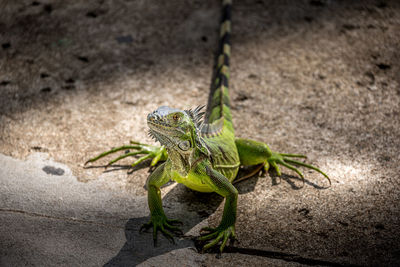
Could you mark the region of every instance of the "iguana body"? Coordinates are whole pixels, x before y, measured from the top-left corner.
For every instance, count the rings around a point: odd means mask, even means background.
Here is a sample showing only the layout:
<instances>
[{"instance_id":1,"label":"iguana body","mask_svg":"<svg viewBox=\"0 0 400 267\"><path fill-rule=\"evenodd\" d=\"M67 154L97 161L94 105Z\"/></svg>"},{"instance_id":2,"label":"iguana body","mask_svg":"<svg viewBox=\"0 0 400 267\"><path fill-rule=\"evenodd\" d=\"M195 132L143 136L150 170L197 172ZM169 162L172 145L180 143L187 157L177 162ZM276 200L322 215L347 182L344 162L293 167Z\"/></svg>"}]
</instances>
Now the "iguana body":
<instances>
[{"instance_id":1,"label":"iguana body","mask_svg":"<svg viewBox=\"0 0 400 267\"><path fill-rule=\"evenodd\" d=\"M151 146L133 142L132 145L120 147L104 153L88 161L92 162L111 153L122 150L131 149L138 150L119 157L108 164L111 164L125 157L140 154L146 154L134 163L133 166L148 158L153 158L152 166L161 160L165 160L150 176L148 180L148 203L151 214L150 222L142 227L147 228L153 228L153 237L156 242L158 229L173 240L172 235L169 231L175 231L180 230L172 224L177 220L169 220L163 211L161 198L160 187L171 179L194 190L202 192L216 192L225 198L225 204L222 218L218 227L202 229L208 232L198 239L203 240L213 240L203 247L203 251L221 242L220 251L222 252L229 238L235 238L235 227L238 192L232 184L237 175L240 166L249 165L263 165L267 171L270 165L275 168L280 176L279 164L295 171L303 178L302 173L291 164L304 166L318 171L329 179L326 175L316 167L291 159L295 157L306 157L301 155L273 153L265 143L235 137L230 108L230 103L228 90L230 49L231 17L231 0L222 0L223 7L218 54L214 74L214 83L211 88L207 111L202 122L203 113L200 106L193 110L180 110L163 106L148 115L147 120L151 136L161 143L161 147Z\"/></svg>"}]
</instances>

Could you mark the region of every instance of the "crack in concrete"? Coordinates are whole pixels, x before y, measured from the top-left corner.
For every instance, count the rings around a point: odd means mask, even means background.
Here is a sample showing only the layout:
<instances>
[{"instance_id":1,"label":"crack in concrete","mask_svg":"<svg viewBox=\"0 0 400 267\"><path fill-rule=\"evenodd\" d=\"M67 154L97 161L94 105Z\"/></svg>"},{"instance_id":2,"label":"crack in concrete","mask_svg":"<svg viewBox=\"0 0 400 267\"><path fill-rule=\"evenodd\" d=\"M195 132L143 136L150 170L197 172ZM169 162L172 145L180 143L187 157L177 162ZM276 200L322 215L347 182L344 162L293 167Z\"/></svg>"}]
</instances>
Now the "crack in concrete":
<instances>
[{"instance_id":1,"label":"crack in concrete","mask_svg":"<svg viewBox=\"0 0 400 267\"><path fill-rule=\"evenodd\" d=\"M34 217L38 217L50 219L66 221L81 223L96 225L100 226L105 227L120 229L124 229L124 227L118 226L102 223L100 223L93 221L84 220L76 218L70 217L59 217L43 214L21 210L8 209L4 209L0 208L0 212L17 213L25 215Z\"/></svg>"}]
</instances>

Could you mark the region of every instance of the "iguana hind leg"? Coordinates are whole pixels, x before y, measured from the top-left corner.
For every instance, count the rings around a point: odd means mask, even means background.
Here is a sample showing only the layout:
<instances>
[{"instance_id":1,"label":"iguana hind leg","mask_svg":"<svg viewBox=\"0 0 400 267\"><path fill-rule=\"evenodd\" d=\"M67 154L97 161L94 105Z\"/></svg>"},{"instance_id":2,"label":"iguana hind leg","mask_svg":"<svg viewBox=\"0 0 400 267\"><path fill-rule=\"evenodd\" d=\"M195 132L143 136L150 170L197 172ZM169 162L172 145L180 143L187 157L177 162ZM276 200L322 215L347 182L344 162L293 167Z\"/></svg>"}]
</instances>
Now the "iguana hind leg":
<instances>
[{"instance_id":1,"label":"iguana hind leg","mask_svg":"<svg viewBox=\"0 0 400 267\"><path fill-rule=\"evenodd\" d=\"M281 171L278 165L283 166L294 171L301 177L304 183L304 176L302 172L294 166L302 166L316 171L323 175L328 181L331 186L331 181L327 174L323 172L318 168L312 165L293 159L294 158L306 158L305 155L298 154L294 154L280 153L274 152L264 143L252 140L240 138L236 138L235 143L238 150L241 165L247 166L260 164L264 164L264 168L267 172L270 167L274 168L279 176L281 175Z\"/></svg>"},{"instance_id":2,"label":"iguana hind leg","mask_svg":"<svg viewBox=\"0 0 400 267\"><path fill-rule=\"evenodd\" d=\"M130 145L126 145L118 147L102 153L95 157L88 160L85 165L89 163L97 161L99 159L111 154L124 150L128 150L132 149L136 151L130 152L122 155L113 159L113 160L109 161L106 167L109 166L122 159L130 156L143 155L131 164L132 168L137 165L143 161L149 158L153 158L152 163L151 161L151 166L155 166L159 161L165 161L168 157L167 153L164 146L157 146L145 144L134 141L130 141Z\"/></svg>"}]
</instances>

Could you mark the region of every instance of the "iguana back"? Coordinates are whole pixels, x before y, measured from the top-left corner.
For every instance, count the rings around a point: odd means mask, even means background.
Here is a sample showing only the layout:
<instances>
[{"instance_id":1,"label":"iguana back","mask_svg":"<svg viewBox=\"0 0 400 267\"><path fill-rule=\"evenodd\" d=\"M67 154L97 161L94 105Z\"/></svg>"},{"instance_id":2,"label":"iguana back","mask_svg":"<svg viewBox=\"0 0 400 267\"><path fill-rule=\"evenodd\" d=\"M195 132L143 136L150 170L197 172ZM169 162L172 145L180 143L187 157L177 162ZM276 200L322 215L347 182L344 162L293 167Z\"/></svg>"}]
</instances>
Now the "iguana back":
<instances>
[{"instance_id":1,"label":"iguana back","mask_svg":"<svg viewBox=\"0 0 400 267\"><path fill-rule=\"evenodd\" d=\"M230 109L229 86L229 80L230 72L229 65L231 48L230 44L231 30L231 12L232 0L224 0L223 4L218 48L214 64L214 70L210 93L203 125L201 129L201 135L205 140L211 152L214 167L231 181L235 178L240 162L235 143L234 129Z\"/></svg>"}]
</instances>

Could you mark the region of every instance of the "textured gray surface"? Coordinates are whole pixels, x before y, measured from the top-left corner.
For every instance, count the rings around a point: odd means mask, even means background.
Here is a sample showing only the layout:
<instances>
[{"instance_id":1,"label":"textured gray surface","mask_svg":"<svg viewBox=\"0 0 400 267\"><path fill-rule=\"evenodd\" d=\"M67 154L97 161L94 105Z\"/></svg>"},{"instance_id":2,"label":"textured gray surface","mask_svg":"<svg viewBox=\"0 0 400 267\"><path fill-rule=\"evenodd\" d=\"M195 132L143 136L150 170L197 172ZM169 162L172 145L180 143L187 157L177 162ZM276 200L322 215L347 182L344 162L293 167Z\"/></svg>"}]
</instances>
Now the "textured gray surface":
<instances>
[{"instance_id":1,"label":"textured gray surface","mask_svg":"<svg viewBox=\"0 0 400 267\"><path fill-rule=\"evenodd\" d=\"M152 259L149 264L165 262L165 258L158 256L183 247L194 247L193 243L189 240L182 239L178 241L176 246L172 246L165 240L160 240L160 246L154 249L151 236L147 234L142 234L138 232L140 225L148 221L146 196L130 196L123 192L116 192L102 187L107 182L101 179L87 183L78 182L67 166L48 160L45 153L34 153L27 160L23 161L0 155L0 163L3 167L0 171L1 205L0 209L1 265L8 266L18 266L22 264L45 265L86 266L113 265L130 265L142 263L148 259ZM187 210L184 204L175 201L167 210L172 209L176 216L182 217L187 226L202 222L196 214ZM203 257L192 257L193 250L186 249L175 253L168 260L172 265L176 265L180 255L189 262ZM46 166L63 169L66 174L60 175L47 174L43 170ZM164 196L168 205L168 197ZM186 211L182 215L179 211Z\"/></svg>"},{"instance_id":2,"label":"textured gray surface","mask_svg":"<svg viewBox=\"0 0 400 267\"><path fill-rule=\"evenodd\" d=\"M237 230L241 243L232 248L220 260L209 254L200 255L185 247L194 246L189 239L182 240L177 247L162 241L160 248L152 249L151 234L138 234L136 230L147 220L146 191L143 187L148 175L148 168L140 168L132 174L127 171L128 160L121 162L122 167L104 172L103 168L84 169L83 164L88 158L109 148L126 143L131 139L150 142L145 122L146 114L161 105L189 108L206 102L216 38L219 4L215 1L49 1L4 1L0 3L0 146L1 158L0 226L1 264L94 265L126 262L158 265L154 261L183 261L201 265L274 265L328 263L395 266L400 264L400 211L398 207L400 186L400 66L400 6L398 1L236 1L233 16L231 94L236 135L265 141L276 151L308 154L310 162L317 165L331 176L333 183L331 188L319 174L307 171L305 187L289 170L280 180L272 174L238 184L239 195ZM185 221L185 232L195 236L200 225L217 224L222 212L221 198L194 193L180 186L171 185L162 190L167 213Z\"/></svg>"}]
</instances>

